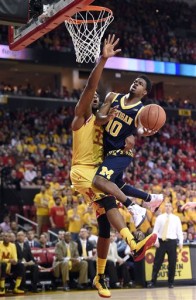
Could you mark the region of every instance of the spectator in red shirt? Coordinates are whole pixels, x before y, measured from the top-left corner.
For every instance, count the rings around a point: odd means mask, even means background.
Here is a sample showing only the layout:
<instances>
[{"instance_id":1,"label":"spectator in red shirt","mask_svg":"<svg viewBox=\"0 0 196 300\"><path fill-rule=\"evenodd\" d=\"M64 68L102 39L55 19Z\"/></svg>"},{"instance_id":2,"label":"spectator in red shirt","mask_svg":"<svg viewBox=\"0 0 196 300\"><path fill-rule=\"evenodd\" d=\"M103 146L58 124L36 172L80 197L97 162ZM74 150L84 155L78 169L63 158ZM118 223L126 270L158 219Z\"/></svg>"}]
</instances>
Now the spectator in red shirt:
<instances>
[{"instance_id":1,"label":"spectator in red shirt","mask_svg":"<svg viewBox=\"0 0 196 300\"><path fill-rule=\"evenodd\" d=\"M61 198L57 196L53 199L55 200L55 204L50 210L50 215L49 213L50 219L50 221L52 229L53 232L57 233L61 230L64 230L65 228L65 218L66 214L63 205L61 205Z\"/></svg>"}]
</instances>

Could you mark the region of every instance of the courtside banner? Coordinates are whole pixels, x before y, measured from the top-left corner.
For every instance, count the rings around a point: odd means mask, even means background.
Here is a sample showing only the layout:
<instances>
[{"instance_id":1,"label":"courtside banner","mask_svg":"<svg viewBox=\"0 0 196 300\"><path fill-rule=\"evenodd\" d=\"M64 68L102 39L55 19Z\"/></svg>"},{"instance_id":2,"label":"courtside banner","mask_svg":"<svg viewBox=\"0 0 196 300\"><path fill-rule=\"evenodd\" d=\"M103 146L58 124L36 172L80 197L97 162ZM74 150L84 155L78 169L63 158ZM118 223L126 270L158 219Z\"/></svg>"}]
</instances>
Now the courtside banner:
<instances>
[{"instance_id":1,"label":"courtside banner","mask_svg":"<svg viewBox=\"0 0 196 300\"><path fill-rule=\"evenodd\" d=\"M179 109L178 112L179 116L184 116L186 117L189 116L187 117L191 116L192 113L191 110L185 109Z\"/></svg>"},{"instance_id":2,"label":"courtside banner","mask_svg":"<svg viewBox=\"0 0 196 300\"><path fill-rule=\"evenodd\" d=\"M111 69L123 71L129 71L142 72L159 74L170 75L181 76L196 77L196 65L192 64L183 64L172 62L157 61L140 59L131 58L119 57L111 57L107 62L105 66L106 69Z\"/></svg>"},{"instance_id":3,"label":"courtside banner","mask_svg":"<svg viewBox=\"0 0 196 300\"><path fill-rule=\"evenodd\" d=\"M181 252L180 253L178 248L177 251L177 260L176 269L175 280L190 279L192 279L191 263L190 256L190 251L189 246L184 246ZM150 281L152 278L152 271L153 267L156 248L152 248L147 251L146 250L145 261L145 277L146 281ZM168 262L167 255L165 255L165 258L160 270L158 274L157 281L168 281Z\"/></svg>"},{"instance_id":4,"label":"courtside banner","mask_svg":"<svg viewBox=\"0 0 196 300\"><path fill-rule=\"evenodd\" d=\"M0 45L0 59L4 59L19 60L33 60L33 53L32 49L27 48L19 51L13 51L9 49L9 46L4 45Z\"/></svg>"}]
</instances>

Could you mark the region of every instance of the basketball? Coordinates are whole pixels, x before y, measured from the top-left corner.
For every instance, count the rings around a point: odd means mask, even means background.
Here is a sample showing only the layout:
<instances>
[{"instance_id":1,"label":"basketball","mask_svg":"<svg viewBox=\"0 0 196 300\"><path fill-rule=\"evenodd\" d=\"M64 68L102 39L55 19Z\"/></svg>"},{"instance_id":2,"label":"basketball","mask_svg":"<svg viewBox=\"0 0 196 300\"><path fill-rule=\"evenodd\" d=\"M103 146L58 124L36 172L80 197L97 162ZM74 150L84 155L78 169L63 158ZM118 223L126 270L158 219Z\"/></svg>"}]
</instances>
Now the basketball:
<instances>
[{"instance_id":1,"label":"basketball","mask_svg":"<svg viewBox=\"0 0 196 300\"><path fill-rule=\"evenodd\" d=\"M149 104L143 108L140 114L140 121L143 127L149 130L157 131L165 124L166 120L166 114L164 109L160 106L156 104Z\"/></svg>"}]
</instances>

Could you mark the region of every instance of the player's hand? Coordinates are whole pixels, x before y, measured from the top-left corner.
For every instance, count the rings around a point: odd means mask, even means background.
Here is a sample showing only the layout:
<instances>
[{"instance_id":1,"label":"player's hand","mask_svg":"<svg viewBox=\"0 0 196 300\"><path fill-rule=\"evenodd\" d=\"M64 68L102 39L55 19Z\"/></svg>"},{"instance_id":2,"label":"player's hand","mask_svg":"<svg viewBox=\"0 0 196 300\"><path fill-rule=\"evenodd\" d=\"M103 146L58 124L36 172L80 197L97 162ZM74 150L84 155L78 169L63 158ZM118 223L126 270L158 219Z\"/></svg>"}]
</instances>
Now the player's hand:
<instances>
[{"instance_id":1,"label":"player's hand","mask_svg":"<svg viewBox=\"0 0 196 300\"><path fill-rule=\"evenodd\" d=\"M10 259L9 261L12 265L16 265L17 263L17 261L13 259Z\"/></svg>"},{"instance_id":2,"label":"player's hand","mask_svg":"<svg viewBox=\"0 0 196 300\"><path fill-rule=\"evenodd\" d=\"M146 128L142 125L140 120L140 116L139 115L138 122L137 131L138 135L143 136L151 136L157 133L157 130L151 130Z\"/></svg>"},{"instance_id":3,"label":"player's hand","mask_svg":"<svg viewBox=\"0 0 196 300\"><path fill-rule=\"evenodd\" d=\"M112 37L111 35L108 35L108 38L104 40L104 45L102 55L104 58L108 58L114 56L122 50L120 49L118 49L114 50L115 46L118 44L119 40L119 38L117 39L115 39L115 35L113 33Z\"/></svg>"},{"instance_id":4,"label":"player's hand","mask_svg":"<svg viewBox=\"0 0 196 300\"><path fill-rule=\"evenodd\" d=\"M143 126L144 132L144 134L142 135L147 136L151 136L157 133L158 131L157 130L153 130L147 129L144 127Z\"/></svg>"},{"instance_id":5,"label":"player's hand","mask_svg":"<svg viewBox=\"0 0 196 300\"><path fill-rule=\"evenodd\" d=\"M157 133L159 131L155 130L151 130L146 128L142 126L139 126L137 130L138 134L141 136L151 136Z\"/></svg>"},{"instance_id":6,"label":"player's hand","mask_svg":"<svg viewBox=\"0 0 196 300\"><path fill-rule=\"evenodd\" d=\"M117 105L111 108L110 109L108 113L105 118L105 122L106 120L107 122L113 119L117 116L118 112L118 110L119 106Z\"/></svg>"},{"instance_id":7,"label":"player's hand","mask_svg":"<svg viewBox=\"0 0 196 300\"><path fill-rule=\"evenodd\" d=\"M134 148L135 144L135 138L132 134L131 136L128 136L125 140L125 144L124 151L132 150Z\"/></svg>"}]
</instances>

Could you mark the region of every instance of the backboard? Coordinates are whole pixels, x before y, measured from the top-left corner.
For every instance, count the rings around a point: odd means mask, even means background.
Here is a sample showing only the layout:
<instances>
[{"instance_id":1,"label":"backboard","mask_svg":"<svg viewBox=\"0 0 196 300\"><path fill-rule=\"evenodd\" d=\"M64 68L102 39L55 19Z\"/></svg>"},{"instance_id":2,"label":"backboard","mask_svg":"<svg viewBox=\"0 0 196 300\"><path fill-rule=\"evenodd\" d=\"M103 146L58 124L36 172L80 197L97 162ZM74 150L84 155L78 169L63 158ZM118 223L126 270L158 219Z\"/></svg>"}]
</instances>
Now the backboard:
<instances>
[{"instance_id":1,"label":"backboard","mask_svg":"<svg viewBox=\"0 0 196 300\"><path fill-rule=\"evenodd\" d=\"M26 24L22 26L18 27L10 26L9 29L9 46L11 50L20 50L26 47L50 31L54 29L58 26L65 21L66 18L71 16L75 14L79 10L90 4L94 2L94 0L59 0L50 5L44 13L36 18L32 19Z\"/></svg>"}]
</instances>

